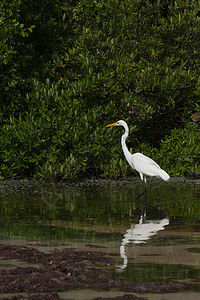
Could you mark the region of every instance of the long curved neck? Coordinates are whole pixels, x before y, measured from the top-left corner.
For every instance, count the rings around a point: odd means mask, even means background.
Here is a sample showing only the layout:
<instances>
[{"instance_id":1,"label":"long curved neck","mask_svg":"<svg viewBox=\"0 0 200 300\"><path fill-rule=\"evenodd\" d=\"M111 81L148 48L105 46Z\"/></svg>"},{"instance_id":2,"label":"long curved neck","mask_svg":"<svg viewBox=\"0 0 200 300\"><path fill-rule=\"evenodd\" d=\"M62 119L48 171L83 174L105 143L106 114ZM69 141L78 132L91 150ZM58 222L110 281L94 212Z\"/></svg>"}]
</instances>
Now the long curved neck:
<instances>
[{"instance_id":1,"label":"long curved neck","mask_svg":"<svg viewBox=\"0 0 200 300\"><path fill-rule=\"evenodd\" d=\"M129 130L127 125L124 125L125 132L122 136L121 139L121 143L124 154L126 158L130 165L130 159L129 161L131 154L128 149L126 145L126 138L128 137L129 131Z\"/></svg>"}]
</instances>

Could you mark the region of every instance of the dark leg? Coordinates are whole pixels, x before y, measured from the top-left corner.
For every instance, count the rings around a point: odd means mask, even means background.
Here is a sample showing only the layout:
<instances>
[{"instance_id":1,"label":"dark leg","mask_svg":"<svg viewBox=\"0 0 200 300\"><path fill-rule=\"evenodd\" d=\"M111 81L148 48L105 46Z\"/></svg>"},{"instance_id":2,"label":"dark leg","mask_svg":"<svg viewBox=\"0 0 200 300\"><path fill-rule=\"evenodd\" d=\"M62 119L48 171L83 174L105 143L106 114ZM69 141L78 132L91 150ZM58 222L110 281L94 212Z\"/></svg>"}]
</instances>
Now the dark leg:
<instances>
[{"instance_id":1,"label":"dark leg","mask_svg":"<svg viewBox=\"0 0 200 300\"><path fill-rule=\"evenodd\" d=\"M142 220L145 221L146 219L146 207L147 203L146 196L146 176L144 176L142 180L143 181L144 189L142 193L138 196L136 197L138 198L142 196L143 194L144 196L144 200L143 207L142 218L143 216Z\"/></svg>"},{"instance_id":2,"label":"dark leg","mask_svg":"<svg viewBox=\"0 0 200 300\"><path fill-rule=\"evenodd\" d=\"M145 177L143 181L144 187L144 199L145 197L144 201L145 207L147 202L146 199L146 179Z\"/></svg>"},{"instance_id":3,"label":"dark leg","mask_svg":"<svg viewBox=\"0 0 200 300\"><path fill-rule=\"evenodd\" d=\"M144 191L138 196L136 197L139 198L143 195L144 195L145 199L145 204L146 202L146 179L144 176L143 183L144 187Z\"/></svg>"},{"instance_id":4,"label":"dark leg","mask_svg":"<svg viewBox=\"0 0 200 300\"><path fill-rule=\"evenodd\" d=\"M146 218L146 208L147 204L146 193L146 178L145 176L143 180L144 188L144 194L143 192L144 196L144 200L143 211L143 219L145 222Z\"/></svg>"}]
</instances>

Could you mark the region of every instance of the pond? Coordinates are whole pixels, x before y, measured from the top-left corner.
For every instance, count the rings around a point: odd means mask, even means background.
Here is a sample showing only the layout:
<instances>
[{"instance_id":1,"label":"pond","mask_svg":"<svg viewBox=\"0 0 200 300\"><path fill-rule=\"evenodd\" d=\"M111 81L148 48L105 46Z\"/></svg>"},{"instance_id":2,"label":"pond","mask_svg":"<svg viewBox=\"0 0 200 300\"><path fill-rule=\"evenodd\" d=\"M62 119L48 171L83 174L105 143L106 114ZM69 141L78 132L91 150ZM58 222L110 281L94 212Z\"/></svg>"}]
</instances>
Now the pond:
<instances>
[{"instance_id":1,"label":"pond","mask_svg":"<svg viewBox=\"0 0 200 300\"><path fill-rule=\"evenodd\" d=\"M137 295L149 299L179 299L195 299L200 298L200 187L200 180L194 180L178 178L171 178L167 183L157 179L149 179L147 183L147 204L145 208L143 196L138 197L142 191L142 183L138 177L124 179L114 180L98 180L66 181L18 181L6 180L0 182L0 232L1 244L23 245L35 247L45 252L52 251L52 249L72 249L84 251L98 251L113 258L115 266L112 271L112 278L137 283L168 282L184 283L184 288L177 291L168 291L162 294L146 292ZM123 295L122 291L107 291L87 290L81 291L76 289L72 291L66 291L63 298L78 299L94 299L94 292L97 297L109 297ZM5 262L0 259L0 269L5 268Z\"/></svg>"}]
</instances>

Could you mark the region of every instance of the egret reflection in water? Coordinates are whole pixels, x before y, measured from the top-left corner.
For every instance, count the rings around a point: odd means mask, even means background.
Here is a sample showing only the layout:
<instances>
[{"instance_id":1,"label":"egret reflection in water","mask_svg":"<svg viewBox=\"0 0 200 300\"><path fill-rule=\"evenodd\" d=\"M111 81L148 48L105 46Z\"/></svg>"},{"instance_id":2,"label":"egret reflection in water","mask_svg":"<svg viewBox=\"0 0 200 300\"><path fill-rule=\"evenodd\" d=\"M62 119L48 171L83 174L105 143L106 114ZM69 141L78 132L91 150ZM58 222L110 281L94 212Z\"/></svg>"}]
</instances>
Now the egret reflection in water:
<instances>
[{"instance_id":1,"label":"egret reflection in water","mask_svg":"<svg viewBox=\"0 0 200 300\"><path fill-rule=\"evenodd\" d=\"M160 230L164 230L165 226L169 225L169 218L165 218L160 220L146 220L146 216L142 215L141 216L138 224L132 224L130 228L125 233L121 243L120 250L120 255L124 262L120 265L118 265L118 271L122 271L127 267L128 261L127 253L126 252L125 247L131 244L144 244L153 236L157 234Z\"/></svg>"}]
</instances>

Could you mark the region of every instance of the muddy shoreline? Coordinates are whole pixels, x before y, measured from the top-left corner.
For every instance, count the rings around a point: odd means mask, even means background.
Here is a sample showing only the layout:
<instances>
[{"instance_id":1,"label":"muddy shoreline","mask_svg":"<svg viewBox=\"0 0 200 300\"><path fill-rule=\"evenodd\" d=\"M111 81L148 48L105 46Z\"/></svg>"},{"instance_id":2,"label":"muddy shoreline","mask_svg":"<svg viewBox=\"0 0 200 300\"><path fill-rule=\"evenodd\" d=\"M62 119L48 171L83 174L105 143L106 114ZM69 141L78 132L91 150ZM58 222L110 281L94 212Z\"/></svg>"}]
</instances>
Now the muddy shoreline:
<instances>
[{"instance_id":1,"label":"muddy shoreline","mask_svg":"<svg viewBox=\"0 0 200 300\"><path fill-rule=\"evenodd\" d=\"M144 299L143 297L134 296L134 293L154 293L178 291L187 288L182 284L174 282L167 283L161 282L141 283L137 283L133 281L126 281L123 279L112 279L112 273L115 269L115 261L109 256L98 251L81 251L70 249L55 250L49 253L42 252L35 248L17 245L0 245L0 256L1 260L9 261L11 265L13 260L17 260L23 266L0 268L0 293L1 299L16 299L64 299L59 296L59 292L70 290L81 289L109 290L114 289L125 292L124 296L112 298L94 298L95 300L99 299ZM24 294L29 295L24 297Z\"/></svg>"}]
</instances>

